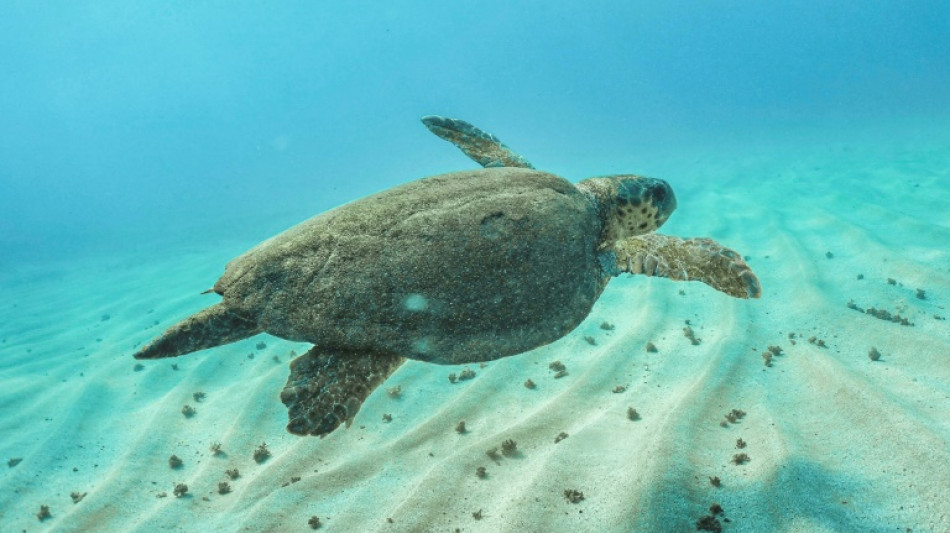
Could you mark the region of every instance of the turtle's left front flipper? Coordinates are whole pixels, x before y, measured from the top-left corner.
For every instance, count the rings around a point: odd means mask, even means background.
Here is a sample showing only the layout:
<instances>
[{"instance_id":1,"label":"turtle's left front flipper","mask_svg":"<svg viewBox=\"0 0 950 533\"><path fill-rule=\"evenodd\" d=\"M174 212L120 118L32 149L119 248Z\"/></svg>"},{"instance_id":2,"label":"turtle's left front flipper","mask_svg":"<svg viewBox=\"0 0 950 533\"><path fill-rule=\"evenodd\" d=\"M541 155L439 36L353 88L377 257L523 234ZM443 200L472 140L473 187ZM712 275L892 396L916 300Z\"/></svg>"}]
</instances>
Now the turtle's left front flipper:
<instances>
[{"instance_id":1,"label":"turtle's left front flipper","mask_svg":"<svg viewBox=\"0 0 950 533\"><path fill-rule=\"evenodd\" d=\"M402 356L389 354L327 350L314 347L305 354L296 358L290 364L291 372L280 398L288 409L289 422L286 430L298 435L313 435L322 437L330 433L342 423L349 426L366 398L406 360Z\"/></svg>"},{"instance_id":2,"label":"turtle's left front flipper","mask_svg":"<svg viewBox=\"0 0 950 533\"><path fill-rule=\"evenodd\" d=\"M455 145L469 157L483 167L509 167L534 168L526 159L513 151L505 145L495 136L482 130L467 122L462 120L433 115L429 115L421 118L424 125L433 133L439 137Z\"/></svg>"},{"instance_id":3,"label":"turtle's left front flipper","mask_svg":"<svg viewBox=\"0 0 950 533\"><path fill-rule=\"evenodd\" d=\"M698 280L735 298L760 298L762 290L758 278L738 253L708 238L694 238L686 239L654 233L619 240L611 250L616 254L616 265L620 272L664 277L677 281Z\"/></svg>"}]
</instances>

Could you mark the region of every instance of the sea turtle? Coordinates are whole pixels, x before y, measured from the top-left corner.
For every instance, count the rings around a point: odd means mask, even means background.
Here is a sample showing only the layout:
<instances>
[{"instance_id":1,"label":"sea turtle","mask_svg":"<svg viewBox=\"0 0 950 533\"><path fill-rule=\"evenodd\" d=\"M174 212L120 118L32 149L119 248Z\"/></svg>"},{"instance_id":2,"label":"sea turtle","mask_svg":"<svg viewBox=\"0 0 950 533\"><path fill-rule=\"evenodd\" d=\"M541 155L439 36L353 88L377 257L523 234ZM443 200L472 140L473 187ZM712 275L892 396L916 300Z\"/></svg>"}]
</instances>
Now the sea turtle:
<instances>
[{"instance_id":1,"label":"sea turtle","mask_svg":"<svg viewBox=\"0 0 950 533\"><path fill-rule=\"evenodd\" d=\"M289 410L288 430L293 434L323 436L352 421L364 400L408 358L439 364L475 363L521 353L562 338L583 321L610 279L624 272L682 280L699 280L736 298L759 298L761 285L741 256L709 239L684 239L654 233L677 207L673 191L664 180L631 175L596 177L573 184L563 178L537 170L493 136L461 120L430 116L421 119L433 133L451 142L485 168L423 178L353 202L314 217L263 242L227 264L223 275L210 290L224 299L173 326L134 355L137 359L172 357L241 340L263 332L287 339L315 345L290 363L291 373L280 397Z\"/></svg>"}]
</instances>

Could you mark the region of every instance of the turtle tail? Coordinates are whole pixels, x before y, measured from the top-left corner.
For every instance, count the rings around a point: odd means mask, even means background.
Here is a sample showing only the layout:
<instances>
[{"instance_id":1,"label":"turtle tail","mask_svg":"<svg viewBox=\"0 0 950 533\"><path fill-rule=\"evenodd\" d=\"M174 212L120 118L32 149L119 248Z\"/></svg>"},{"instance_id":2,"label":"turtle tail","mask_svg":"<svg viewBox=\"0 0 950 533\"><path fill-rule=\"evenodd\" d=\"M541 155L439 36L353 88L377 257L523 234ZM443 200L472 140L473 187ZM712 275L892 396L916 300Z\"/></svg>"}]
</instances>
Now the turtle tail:
<instances>
[{"instance_id":1,"label":"turtle tail","mask_svg":"<svg viewBox=\"0 0 950 533\"><path fill-rule=\"evenodd\" d=\"M224 304L218 303L195 314L169 328L160 336L133 355L137 359L150 359L180 356L192 352L238 341L260 333L261 329L255 322L240 317L225 308Z\"/></svg>"}]
</instances>

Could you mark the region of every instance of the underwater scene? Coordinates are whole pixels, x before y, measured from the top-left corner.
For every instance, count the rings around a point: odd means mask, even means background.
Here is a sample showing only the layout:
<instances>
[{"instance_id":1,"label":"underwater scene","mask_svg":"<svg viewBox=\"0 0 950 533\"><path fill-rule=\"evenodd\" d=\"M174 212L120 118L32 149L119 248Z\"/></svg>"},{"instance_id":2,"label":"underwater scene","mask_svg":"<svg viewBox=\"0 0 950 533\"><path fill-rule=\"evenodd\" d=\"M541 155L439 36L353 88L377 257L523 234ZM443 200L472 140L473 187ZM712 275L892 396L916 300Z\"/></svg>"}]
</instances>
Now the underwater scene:
<instances>
[{"instance_id":1,"label":"underwater scene","mask_svg":"<svg viewBox=\"0 0 950 533\"><path fill-rule=\"evenodd\" d=\"M4 2L0 12L0 532L911 532L950 533L950 4L939 1L533 1L119 2L88 3Z\"/></svg>"}]
</instances>

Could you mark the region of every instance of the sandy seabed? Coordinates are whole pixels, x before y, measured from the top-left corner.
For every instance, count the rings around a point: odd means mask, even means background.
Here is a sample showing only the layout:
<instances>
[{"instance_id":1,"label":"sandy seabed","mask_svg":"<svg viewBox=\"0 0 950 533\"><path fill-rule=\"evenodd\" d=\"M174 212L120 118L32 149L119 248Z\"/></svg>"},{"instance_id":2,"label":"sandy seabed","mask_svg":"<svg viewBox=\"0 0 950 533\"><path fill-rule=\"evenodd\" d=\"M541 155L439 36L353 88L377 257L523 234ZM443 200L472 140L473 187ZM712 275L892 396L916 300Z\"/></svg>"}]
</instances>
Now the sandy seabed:
<instances>
[{"instance_id":1,"label":"sandy seabed","mask_svg":"<svg viewBox=\"0 0 950 533\"><path fill-rule=\"evenodd\" d=\"M709 236L746 254L765 288L761 301L736 301L699 284L627 276L613 281L582 326L556 343L479 368L474 379L452 384L446 377L463 369L408 362L367 400L352 426L322 439L296 437L285 432L286 413L278 398L292 352L303 353L308 346L265 336L172 360L145 361L135 370L134 348L216 298L197 294L211 285L237 250L181 248L162 254L97 257L74 262L7 265L0 281L0 460L22 459L0 467L0 531L308 531L311 516L319 517L324 532L692 531L715 502L724 510L716 518L729 532L949 532L950 528L950 182L950 143L933 149L830 146L784 155L773 151L733 158L700 155L685 163L697 176L681 183L669 175L681 207L662 231L683 236ZM906 318L913 326L887 321L847 307L882 309ZM485 452L510 438L517 442L517 453L492 459ZM226 495L217 492L229 469L240 471ZM770 345L783 349L767 368L761 355ZM264 441L272 456L258 464L252 454ZM548 365L559 359L569 374L556 380ZM695 346L682 333L687 321L700 341ZM733 408L746 412L743 418L721 424ZM571 504L564 490L582 491L584 499ZM175 483L187 483L188 494L175 498ZM50 518L37 520L41 504L49 506ZM168 465L173 453L184 462L177 470ZM193 417L182 416L184 404L197 409ZM867 356L872 346L883 356L877 362ZM402 394L392 398L385 389L399 385ZM732 461L741 452L749 457L742 465ZM464 419L468 432L454 431ZM641 418L628 419L631 406Z\"/></svg>"}]
</instances>

